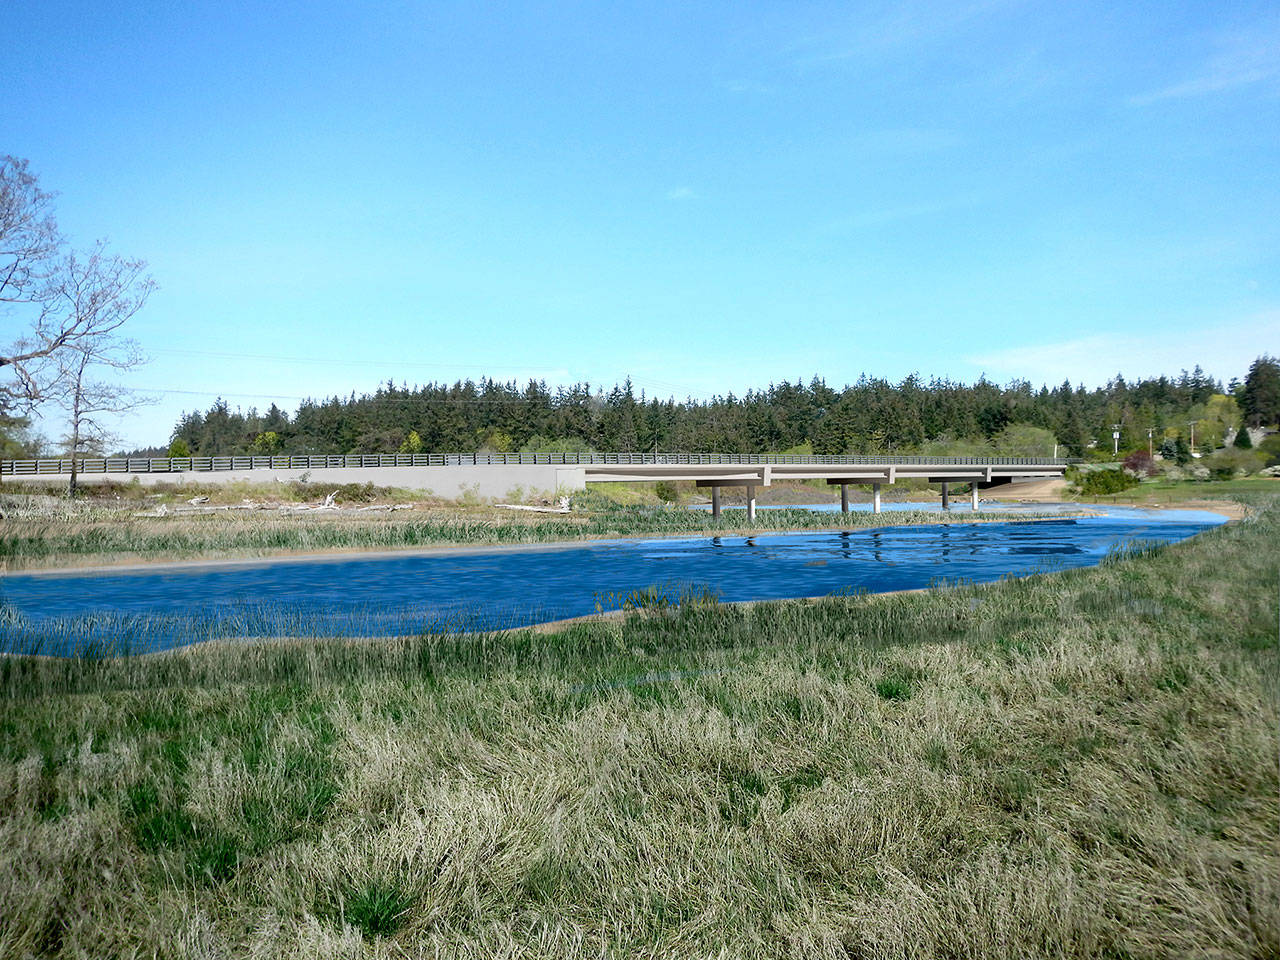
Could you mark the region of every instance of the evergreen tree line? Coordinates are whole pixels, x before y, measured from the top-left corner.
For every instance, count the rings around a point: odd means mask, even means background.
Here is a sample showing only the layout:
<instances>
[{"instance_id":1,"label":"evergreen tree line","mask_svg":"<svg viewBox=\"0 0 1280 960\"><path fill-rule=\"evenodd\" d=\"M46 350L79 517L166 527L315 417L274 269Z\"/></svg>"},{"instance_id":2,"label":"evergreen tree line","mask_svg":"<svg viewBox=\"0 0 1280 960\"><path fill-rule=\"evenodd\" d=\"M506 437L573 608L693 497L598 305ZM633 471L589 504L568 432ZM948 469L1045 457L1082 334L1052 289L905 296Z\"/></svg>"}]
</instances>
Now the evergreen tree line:
<instances>
[{"instance_id":1,"label":"evergreen tree line","mask_svg":"<svg viewBox=\"0 0 1280 960\"><path fill-rule=\"evenodd\" d=\"M1122 451L1147 446L1149 428L1156 438L1187 433L1197 423L1197 445L1222 443L1241 416L1258 424L1280 420L1280 364L1261 356L1244 383L1231 383L1229 390L1200 369L1128 383L1121 375L1092 391L1069 383L1036 389L1026 380L999 386L981 378L972 384L911 376L897 383L864 375L857 382L836 390L817 377L807 384L783 382L744 394L678 401L637 395L630 381L606 390L583 383L551 389L544 382L514 383L486 379L410 387L389 382L365 395L303 401L292 416L273 404L266 412L233 410L221 399L205 411L184 414L172 432L172 455L297 454L572 450L746 453L795 450L825 454L857 453L972 452L995 450L1011 436L1040 438L1046 446L1060 444L1059 453L1080 456L1092 445L1110 451L1113 425L1120 424Z\"/></svg>"}]
</instances>

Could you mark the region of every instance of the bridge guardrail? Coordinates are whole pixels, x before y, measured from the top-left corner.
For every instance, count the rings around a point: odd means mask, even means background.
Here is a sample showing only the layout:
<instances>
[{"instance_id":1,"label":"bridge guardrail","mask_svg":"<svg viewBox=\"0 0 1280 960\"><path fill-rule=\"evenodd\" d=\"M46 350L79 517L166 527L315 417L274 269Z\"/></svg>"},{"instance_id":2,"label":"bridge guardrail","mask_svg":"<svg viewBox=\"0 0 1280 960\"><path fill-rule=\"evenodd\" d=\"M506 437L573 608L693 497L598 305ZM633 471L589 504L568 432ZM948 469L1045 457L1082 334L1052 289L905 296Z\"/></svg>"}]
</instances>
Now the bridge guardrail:
<instances>
[{"instance_id":1,"label":"bridge guardrail","mask_svg":"<svg viewBox=\"0 0 1280 960\"><path fill-rule=\"evenodd\" d=\"M77 474L122 473L177 473L264 469L302 469L501 465L724 465L771 464L860 465L872 464L962 466L1064 466L1081 462L1078 458L942 457L843 455L660 454L618 452L614 453L483 453L203 457L173 458L77 458ZM71 459L41 459L33 460L0 460L0 476L64 475L72 473Z\"/></svg>"}]
</instances>

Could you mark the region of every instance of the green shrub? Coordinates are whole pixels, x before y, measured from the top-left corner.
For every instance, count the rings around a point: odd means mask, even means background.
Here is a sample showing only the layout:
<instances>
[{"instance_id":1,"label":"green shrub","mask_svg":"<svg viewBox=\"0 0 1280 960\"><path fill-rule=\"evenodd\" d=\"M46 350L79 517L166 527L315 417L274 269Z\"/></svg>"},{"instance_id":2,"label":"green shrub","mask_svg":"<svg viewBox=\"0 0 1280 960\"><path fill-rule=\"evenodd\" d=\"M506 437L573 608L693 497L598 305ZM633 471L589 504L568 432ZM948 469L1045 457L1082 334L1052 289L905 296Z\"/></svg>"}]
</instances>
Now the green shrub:
<instances>
[{"instance_id":1,"label":"green shrub","mask_svg":"<svg viewBox=\"0 0 1280 960\"><path fill-rule=\"evenodd\" d=\"M343 484L336 489L335 501L339 503L367 503L376 500L379 493L372 482L367 482L363 484L357 483Z\"/></svg>"},{"instance_id":2,"label":"green shrub","mask_svg":"<svg viewBox=\"0 0 1280 960\"><path fill-rule=\"evenodd\" d=\"M252 453L256 455L264 455L271 456L276 454L281 450L283 443L282 439L276 431L265 431L260 433L254 438L252 446Z\"/></svg>"},{"instance_id":3,"label":"green shrub","mask_svg":"<svg viewBox=\"0 0 1280 960\"><path fill-rule=\"evenodd\" d=\"M1257 453L1264 457L1266 467L1280 465L1280 433L1273 433L1262 440L1256 448Z\"/></svg>"},{"instance_id":4,"label":"green shrub","mask_svg":"<svg viewBox=\"0 0 1280 960\"><path fill-rule=\"evenodd\" d=\"M678 501L680 497L679 491L675 483L670 481L660 481L655 484L655 493L657 497L665 502L674 503Z\"/></svg>"},{"instance_id":5,"label":"green shrub","mask_svg":"<svg viewBox=\"0 0 1280 960\"><path fill-rule=\"evenodd\" d=\"M1237 449L1246 450L1252 449L1253 446L1251 437L1248 428L1242 425L1237 432L1232 445Z\"/></svg>"},{"instance_id":6,"label":"green shrub","mask_svg":"<svg viewBox=\"0 0 1280 960\"><path fill-rule=\"evenodd\" d=\"M552 438L540 435L534 435L525 443L521 446L519 452L524 453L573 453L577 452L586 453L595 451L589 442L579 437L558 438Z\"/></svg>"},{"instance_id":7,"label":"green shrub","mask_svg":"<svg viewBox=\"0 0 1280 960\"><path fill-rule=\"evenodd\" d=\"M1081 474L1076 482L1079 492L1083 495L1109 495L1125 491L1139 484L1138 478L1122 469L1106 468Z\"/></svg>"},{"instance_id":8,"label":"green shrub","mask_svg":"<svg viewBox=\"0 0 1280 960\"><path fill-rule=\"evenodd\" d=\"M167 456L170 458L179 459L192 457L191 450L185 439L179 438L175 438L171 443L168 449Z\"/></svg>"},{"instance_id":9,"label":"green shrub","mask_svg":"<svg viewBox=\"0 0 1280 960\"><path fill-rule=\"evenodd\" d=\"M1255 473L1263 467L1264 457L1259 451L1241 449L1233 447L1223 448L1201 462L1208 468L1213 479L1218 480L1229 480L1240 474L1246 475Z\"/></svg>"},{"instance_id":10,"label":"green shrub","mask_svg":"<svg viewBox=\"0 0 1280 960\"><path fill-rule=\"evenodd\" d=\"M1028 423L1011 423L992 439L991 444L996 454L1001 456L1034 458L1052 456L1059 446L1059 441L1051 431Z\"/></svg>"},{"instance_id":11,"label":"green shrub","mask_svg":"<svg viewBox=\"0 0 1280 960\"><path fill-rule=\"evenodd\" d=\"M514 445L512 437L504 431L495 427L482 429L476 431L476 453L503 453L512 452Z\"/></svg>"}]
</instances>

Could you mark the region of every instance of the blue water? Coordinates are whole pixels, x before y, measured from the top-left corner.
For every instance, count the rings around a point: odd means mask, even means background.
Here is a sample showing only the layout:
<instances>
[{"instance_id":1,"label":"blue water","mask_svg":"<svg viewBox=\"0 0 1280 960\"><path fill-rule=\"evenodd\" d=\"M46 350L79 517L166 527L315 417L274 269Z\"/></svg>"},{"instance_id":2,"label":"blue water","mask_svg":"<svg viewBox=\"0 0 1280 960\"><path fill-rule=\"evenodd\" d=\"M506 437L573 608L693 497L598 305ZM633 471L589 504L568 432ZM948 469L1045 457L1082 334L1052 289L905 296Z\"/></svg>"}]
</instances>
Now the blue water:
<instances>
[{"instance_id":1,"label":"blue water","mask_svg":"<svg viewBox=\"0 0 1280 960\"><path fill-rule=\"evenodd\" d=\"M283 561L187 565L84 573L10 574L0 579L0 650L59 654L103 646L119 652L161 649L217 636L261 636L336 633L371 636L413 632L448 625L477 629L515 626L592 613L633 591L657 585L673 590L703 587L727 601L815 596L854 590L879 592L925 587L940 581L992 581L1004 576L1093 565L1127 542L1177 542L1224 521L1220 515L1202 512L1107 508L1105 517L1008 523L984 522L761 534L754 536L602 541L544 547L362 557L291 558Z\"/></svg>"}]
</instances>

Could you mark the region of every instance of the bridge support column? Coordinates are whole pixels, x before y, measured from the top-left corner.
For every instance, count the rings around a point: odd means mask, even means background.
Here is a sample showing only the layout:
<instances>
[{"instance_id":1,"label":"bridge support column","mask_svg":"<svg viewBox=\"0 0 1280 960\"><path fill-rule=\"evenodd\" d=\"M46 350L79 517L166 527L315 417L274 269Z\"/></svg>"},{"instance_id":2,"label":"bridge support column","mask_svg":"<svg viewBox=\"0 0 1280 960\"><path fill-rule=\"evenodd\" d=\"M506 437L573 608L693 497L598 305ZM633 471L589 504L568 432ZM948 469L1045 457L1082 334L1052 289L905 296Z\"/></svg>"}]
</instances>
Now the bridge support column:
<instances>
[{"instance_id":1,"label":"bridge support column","mask_svg":"<svg viewBox=\"0 0 1280 960\"><path fill-rule=\"evenodd\" d=\"M720 489L719 485L711 487L712 502L711 509L713 518L717 519L721 516Z\"/></svg>"},{"instance_id":2,"label":"bridge support column","mask_svg":"<svg viewBox=\"0 0 1280 960\"><path fill-rule=\"evenodd\" d=\"M756 494L754 486L745 486L746 498L746 506L747 518L749 522L753 522L756 518Z\"/></svg>"},{"instance_id":3,"label":"bridge support column","mask_svg":"<svg viewBox=\"0 0 1280 960\"><path fill-rule=\"evenodd\" d=\"M841 495L841 507L842 513L846 514L849 513L849 503L848 484L844 483L840 483Z\"/></svg>"},{"instance_id":4,"label":"bridge support column","mask_svg":"<svg viewBox=\"0 0 1280 960\"><path fill-rule=\"evenodd\" d=\"M972 509L976 512L979 507L979 491L978 482L974 481L971 485L971 503Z\"/></svg>"},{"instance_id":5,"label":"bridge support column","mask_svg":"<svg viewBox=\"0 0 1280 960\"><path fill-rule=\"evenodd\" d=\"M877 514L881 513L881 483L877 482L872 484L873 490L873 513Z\"/></svg>"},{"instance_id":6,"label":"bridge support column","mask_svg":"<svg viewBox=\"0 0 1280 960\"><path fill-rule=\"evenodd\" d=\"M949 483L944 481L941 485L942 510L949 510Z\"/></svg>"}]
</instances>

